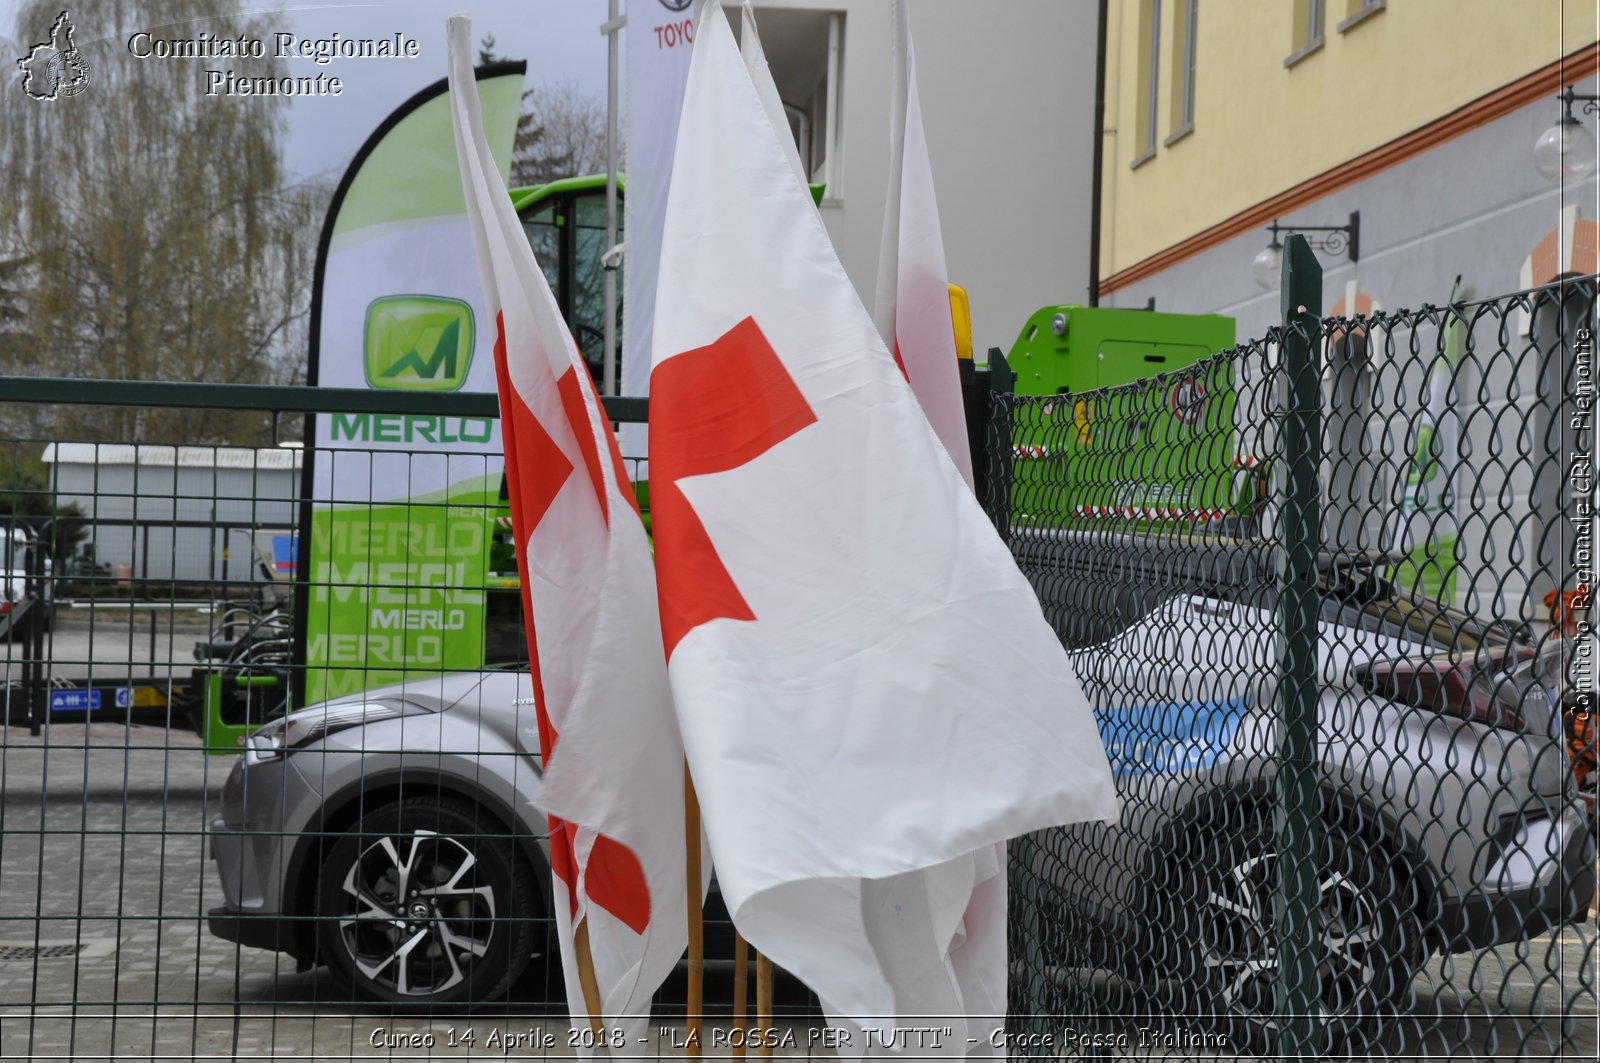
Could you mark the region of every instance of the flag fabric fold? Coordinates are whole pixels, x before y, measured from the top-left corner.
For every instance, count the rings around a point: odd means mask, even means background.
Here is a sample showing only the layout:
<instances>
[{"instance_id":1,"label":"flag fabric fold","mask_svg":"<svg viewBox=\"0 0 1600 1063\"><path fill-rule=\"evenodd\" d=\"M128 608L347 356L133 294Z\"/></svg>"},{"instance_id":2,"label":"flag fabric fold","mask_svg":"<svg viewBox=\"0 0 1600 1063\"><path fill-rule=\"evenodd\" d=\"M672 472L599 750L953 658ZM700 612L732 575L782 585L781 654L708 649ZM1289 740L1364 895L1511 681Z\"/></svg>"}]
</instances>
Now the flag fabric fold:
<instances>
[{"instance_id":1,"label":"flag fabric fold","mask_svg":"<svg viewBox=\"0 0 1600 1063\"><path fill-rule=\"evenodd\" d=\"M511 510L528 632L543 765L542 807L549 813L555 908L568 1000L574 1023L587 1029L592 1018L603 1019L608 1031L627 1030L628 1050L637 1052L652 994L682 955L687 940L682 749L666 678L650 548L609 422L514 211L485 143L470 59L470 19L456 15L448 23L451 108L465 198L487 305L496 317L495 355ZM599 1016L591 1016L583 994L578 954L586 943L599 995Z\"/></svg>"},{"instance_id":2,"label":"flag fabric fold","mask_svg":"<svg viewBox=\"0 0 1600 1063\"><path fill-rule=\"evenodd\" d=\"M893 33L889 177L874 320L950 458L970 487L974 482L949 299L949 279L922 115L907 1L890 0ZM930 928L940 941L948 941L948 969L963 1013L972 1018L1005 1012L1007 977L1005 938L1007 913L1006 854L1003 842L973 856L972 888L962 919L946 939L941 928ZM968 1056L996 1056L1004 1053L989 1037L977 1037L969 1048Z\"/></svg>"},{"instance_id":3,"label":"flag fabric fold","mask_svg":"<svg viewBox=\"0 0 1600 1063\"><path fill-rule=\"evenodd\" d=\"M891 18L894 23L894 42L890 140L890 166L874 318L885 345L903 370L921 406L951 458L969 485L974 482L962 399L949 292L949 281L930 161L922 117L907 5L901 0L891 0Z\"/></svg>"},{"instance_id":4,"label":"flag fabric fold","mask_svg":"<svg viewBox=\"0 0 1600 1063\"><path fill-rule=\"evenodd\" d=\"M963 1014L961 981L949 962L974 890L991 878L994 844L1030 830L1117 815L1112 777L1085 696L1035 596L942 444L848 279L775 127L716 0L705 0L700 17L668 199L656 316L650 436L653 514L663 635L675 705L723 895L745 937L816 990L829 1014L876 1022L919 1013Z\"/></svg>"},{"instance_id":5,"label":"flag fabric fold","mask_svg":"<svg viewBox=\"0 0 1600 1063\"><path fill-rule=\"evenodd\" d=\"M789 128L787 115L780 95L761 46L755 13L750 0L743 0L741 12L740 50L753 84L774 129L785 132ZM792 136L783 135L779 138L786 157L798 180L809 189L809 179Z\"/></svg>"}]
</instances>

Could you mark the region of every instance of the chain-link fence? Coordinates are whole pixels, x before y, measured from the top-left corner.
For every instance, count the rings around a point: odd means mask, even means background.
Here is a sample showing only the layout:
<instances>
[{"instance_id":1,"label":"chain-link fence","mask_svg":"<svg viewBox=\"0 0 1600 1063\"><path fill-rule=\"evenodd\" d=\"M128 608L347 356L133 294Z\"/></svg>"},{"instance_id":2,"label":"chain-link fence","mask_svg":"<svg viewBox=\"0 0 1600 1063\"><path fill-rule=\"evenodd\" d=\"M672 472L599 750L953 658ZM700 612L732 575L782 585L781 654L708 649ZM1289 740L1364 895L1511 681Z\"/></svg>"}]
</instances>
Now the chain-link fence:
<instances>
[{"instance_id":1,"label":"chain-link fence","mask_svg":"<svg viewBox=\"0 0 1600 1063\"><path fill-rule=\"evenodd\" d=\"M1030 397L1008 393L1005 365L993 365L989 504L1081 674L1123 798L1121 820L1030 835L1012 847L1013 1026L1033 1054L1203 1058L1323 1052L1326 1058L1595 1059L1596 1049L1594 641L1591 628L1594 278L1581 278L1504 298L1348 319L1319 319L1320 280L1289 286L1286 327L1177 373L1103 391Z\"/></svg>"},{"instance_id":2,"label":"chain-link fence","mask_svg":"<svg viewBox=\"0 0 1600 1063\"><path fill-rule=\"evenodd\" d=\"M1314 288L1293 284L1286 328L1168 376L1097 392L1016 396L1002 360L991 363L983 493L1082 675L1124 799L1119 822L1039 833L1012 845L1012 994L1006 1032L1011 1056L1593 1058L1596 1046L1593 641L1590 631L1594 278L1504 298L1352 320L1320 320ZM263 447L85 444L37 435L0 442L6 553L0 640L0 1054L9 1058L546 1057L571 1051L551 921L520 612L499 464L488 439L493 397L11 380L0 413L77 402L257 410ZM778 1055L830 1054L813 1001L781 983L778 1010L795 1034ZM706 1009L725 1016L734 999L729 927L712 912ZM277 445L305 415L322 417L318 449ZM658 999L664 1025L680 1023L687 991L681 974ZM652 1029L645 1055L683 1055L682 1029ZM326 700L332 711L287 721L284 710ZM404 696L348 694L403 681Z\"/></svg>"}]
</instances>

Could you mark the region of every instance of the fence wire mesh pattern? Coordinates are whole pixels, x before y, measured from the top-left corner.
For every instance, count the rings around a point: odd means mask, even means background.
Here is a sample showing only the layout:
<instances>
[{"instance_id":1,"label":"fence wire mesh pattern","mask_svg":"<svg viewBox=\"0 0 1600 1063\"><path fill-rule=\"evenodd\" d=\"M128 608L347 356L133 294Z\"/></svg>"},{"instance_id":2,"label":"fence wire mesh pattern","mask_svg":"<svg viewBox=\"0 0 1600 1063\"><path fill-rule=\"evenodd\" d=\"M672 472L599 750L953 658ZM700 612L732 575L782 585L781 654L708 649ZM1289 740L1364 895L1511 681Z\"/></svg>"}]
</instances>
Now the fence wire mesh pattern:
<instances>
[{"instance_id":1,"label":"fence wire mesh pattern","mask_svg":"<svg viewBox=\"0 0 1600 1063\"><path fill-rule=\"evenodd\" d=\"M995 1049L1013 1057L1593 1059L1596 1054L1594 678L1590 621L1594 279L1499 299L1342 321L1296 310L1284 329L1175 373L1099 392L1018 396L1000 359L978 411L982 495L1082 676L1123 800L1119 822L1043 832L1011 843L1010 1014L993 1018ZM570 1028L550 927L552 898L514 554L489 400L446 395L432 414L403 397L307 399L303 389L154 388L88 395L90 384L26 389L0 391L4 595L0 624L0 1056L7 1058L544 1058L577 1054L594 1034ZM833 1055L839 1045L805 988L779 977L775 1029L734 1034L731 928L713 893L708 912L705 1054ZM173 440L60 441L45 430L49 404L107 401L257 411L260 447L180 446ZM639 1057L683 1056L684 972L665 985ZM937 1017L907 1018L906 1055L944 1047ZM273 445L301 413L320 420L315 451Z\"/></svg>"},{"instance_id":2,"label":"fence wire mesh pattern","mask_svg":"<svg viewBox=\"0 0 1600 1063\"><path fill-rule=\"evenodd\" d=\"M570 1026L554 927L547 821L538 807L537 735L509 511L489 417L333 412L338 400L317 399L325 444L319 448L63 442L42 435L0 440L0 529L5 544L0 644L0 1051L3 1059L565 1057L591 1048L598 1034ZM714 891L706 906L706 999L729 1052L733 927ZM657 1025L623 1055L681 1055L687 984L682 970L656 996ZM780 980L776 1017L811 1014L804 989ZM13 425L41 414L42 407L0 401L0 413ZM258 434L270 445L285 418L263 407ZM238 389L210 388L209 402L226 409Z\"/></svg>"},{"instance_id":3,"label":"fence wire mesh pattern","mask_svg":"<svg viewBox=\"0 0 1600 1063\"><path fill-rule=\"evenodd\" d=\"M1594 279L1499 299L1345 320L1293 313L1284 329L1167 376L1100 391L1028 398L1007 392L1002 369L992 401L988 503L1083 679L1124 801L1119 822L1044 831L1012 843L1013 1028L1043 1055L1223 1057L1322 1052L1326 1058L1591 1059L1596 1057L1594 674L1591 615Z\"/></svg>"}]
</instances>

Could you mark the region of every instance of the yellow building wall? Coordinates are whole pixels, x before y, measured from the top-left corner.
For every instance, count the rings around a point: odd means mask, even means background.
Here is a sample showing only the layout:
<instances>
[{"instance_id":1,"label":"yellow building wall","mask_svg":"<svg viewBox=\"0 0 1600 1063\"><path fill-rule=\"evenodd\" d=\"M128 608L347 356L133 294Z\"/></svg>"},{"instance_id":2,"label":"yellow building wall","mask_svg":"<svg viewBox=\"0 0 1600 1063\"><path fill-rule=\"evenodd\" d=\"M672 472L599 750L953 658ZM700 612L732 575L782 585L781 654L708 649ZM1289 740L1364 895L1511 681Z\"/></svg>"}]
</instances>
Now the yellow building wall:
<instances>
[{"instance_id":1,"label":"yellow building wall","mask_svg":"<svg viewBox=\"0 0 1600 1063\"><path fill-rule=\"evenodd\" d=\"M1600 4L1592 0L1396 0L1342 32L1337 28L1353 7L1349 0L1324 0L1323 46L1287 68L1284 61L1295 49L1294 19L1306 0L1199 0L1193 133L1163 145L1174 130L1173 48L1180 47L1182 0L1162 0L1156 152L1135 168L1140 90L1141 10L1150 0L1109 0L1100 276L1106 278L1289 188L1422 126L1600 39ZM1559 103L1551 99L1551 121L1559 117Z\"/></svg>"}]
</instances>

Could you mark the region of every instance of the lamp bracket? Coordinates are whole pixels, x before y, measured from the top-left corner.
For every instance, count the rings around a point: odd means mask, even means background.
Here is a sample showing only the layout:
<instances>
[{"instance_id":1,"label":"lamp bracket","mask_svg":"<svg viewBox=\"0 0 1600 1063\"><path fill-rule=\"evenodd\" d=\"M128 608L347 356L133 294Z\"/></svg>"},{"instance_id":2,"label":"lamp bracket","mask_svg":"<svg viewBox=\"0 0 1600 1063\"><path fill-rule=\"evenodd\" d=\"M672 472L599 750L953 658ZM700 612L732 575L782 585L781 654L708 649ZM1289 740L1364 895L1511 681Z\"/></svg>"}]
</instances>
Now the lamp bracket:
<instances>
[{"instance_id":1,"label":"lamp bracket","mask_svg":"<svg viewBox=\"0 0 1600 1063\"><path fill-rule=\"evenodd\" d=\"M1354 263L1359 261L1360 211L1351 211L1348 224L1339 226L1285 225L1275 221L1266 228L1271 232L1273 245L1281 245L1280 234L1320 234L1307 237L1307 241L1313 248L1332 254L1347 253L1349 260Z\"/></svg>"},{"instance_id":2,"label":"lamp bracket","mask_svg":"<svg viewBox=\"0 0 1600 1063\"><path fill-rule=\"evenodd\" d=\"M1569 122L1577 121L1573 116L1573 109L1575 105L1581 105L1580 109L1582 113L1592 115L1600 115L1600 95L1580 94L1575 92L1574 87L1570 85L1556 97L1563 102L1564 108L1564 121Z\"/></svg>"}]
</instances>

